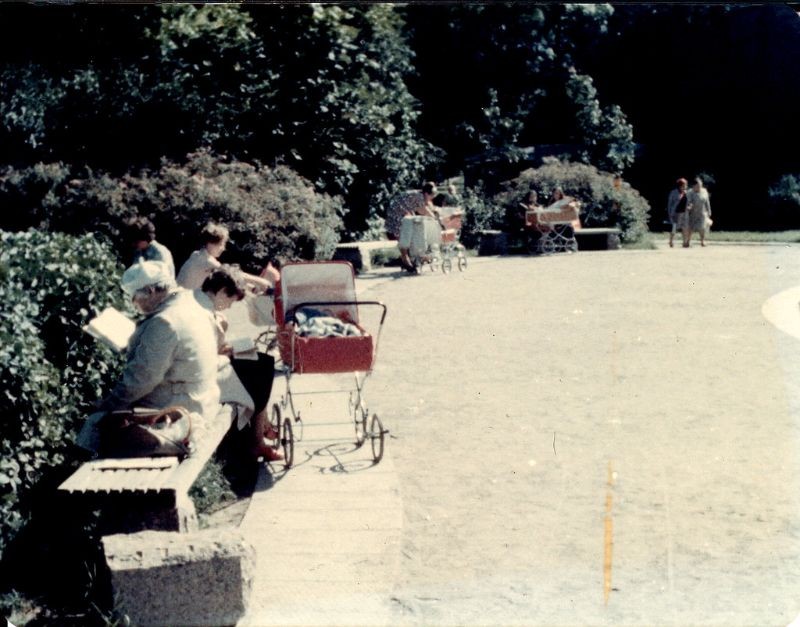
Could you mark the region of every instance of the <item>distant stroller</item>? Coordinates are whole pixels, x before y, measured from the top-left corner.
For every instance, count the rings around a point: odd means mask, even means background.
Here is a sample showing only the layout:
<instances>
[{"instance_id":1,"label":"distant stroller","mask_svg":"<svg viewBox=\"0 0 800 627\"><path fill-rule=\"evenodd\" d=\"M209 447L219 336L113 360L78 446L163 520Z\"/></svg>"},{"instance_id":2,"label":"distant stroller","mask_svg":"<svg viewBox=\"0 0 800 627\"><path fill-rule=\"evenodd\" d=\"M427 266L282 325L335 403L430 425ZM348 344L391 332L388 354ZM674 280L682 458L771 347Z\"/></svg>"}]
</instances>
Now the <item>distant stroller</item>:
<instances>
[{"instance_id":1,"label":"distant stroller","mask_svg":"<svg viewBox=\"0 0 800 627\"><path fill-rule=\"evenodd\" d=\"M463 216L463 210L459 207L442 207L439 209L440 223L442 226L440 250L441 256L441 268L443 273L447 273L451 271L452 267L452 258L456 257L458 270L463 272L467 266L467 258L465 252L465 247L461 244L459 240Z\"/></svg>"},{"instance_id":2,"label":"distant stroller","mask_svg":"<svg viewBox=\"0 0 800 627\"><path fill-rule=\"evenodd\" d=\"M555 252L578 252L578 247L575 232L581 228L579 216L579 205L577 201L568 197L557 201L547 207L530 209L526 211L525 227L540 235L533 243L531 252L542 254L547 254Z\"/></svg>"}]
</instances>

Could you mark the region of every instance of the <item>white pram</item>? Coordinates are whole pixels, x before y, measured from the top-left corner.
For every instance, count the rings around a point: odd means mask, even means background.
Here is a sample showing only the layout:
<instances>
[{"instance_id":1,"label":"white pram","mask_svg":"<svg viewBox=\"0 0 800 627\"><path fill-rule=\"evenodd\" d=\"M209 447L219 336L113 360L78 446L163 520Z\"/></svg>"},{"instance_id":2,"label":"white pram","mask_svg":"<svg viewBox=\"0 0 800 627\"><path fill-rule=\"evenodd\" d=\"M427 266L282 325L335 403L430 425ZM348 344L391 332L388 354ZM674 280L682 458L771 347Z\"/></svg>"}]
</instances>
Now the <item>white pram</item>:
<instances>
[{"instance_id":1,"label":"white pram","mask_svg":"<svg viewBox=\"0 0 800 627\"><path fill-rule=\"evenodd\" d=\"M398 244L401 249L408 249L414 272L419 273L423 265L428 263L433 271L439 258L442 236L442 229L438 221L434 217L414 215L415 216L406 216L402 219Z\"/></svg>"}]
</instances>

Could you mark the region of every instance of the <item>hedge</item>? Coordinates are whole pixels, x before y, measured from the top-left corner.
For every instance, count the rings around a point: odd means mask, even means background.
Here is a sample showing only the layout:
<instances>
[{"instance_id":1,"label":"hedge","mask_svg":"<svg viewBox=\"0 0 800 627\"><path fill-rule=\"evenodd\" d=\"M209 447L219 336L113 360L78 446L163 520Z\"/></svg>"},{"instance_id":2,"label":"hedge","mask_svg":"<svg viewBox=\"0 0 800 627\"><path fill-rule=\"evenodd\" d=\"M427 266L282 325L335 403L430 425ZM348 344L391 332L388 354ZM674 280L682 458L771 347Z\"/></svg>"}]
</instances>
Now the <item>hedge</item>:
<instances>
[{"instance_id":1,"label":"hedge","mask_svg":"<svg viewBox=\"0 0 800 627\"><path fill-rule=\"evenodd\" d=\"M79 237L30 231L16 233L0 232L0 405L0 556L27 519L35 486L49 473L71 463L70 446L84 418L118 375L123 358L85 333L80 328L99 311L111 304L125 311L126 304L119 286L121 268L108 244L91 234Z\"/></svg>"}]
</instances>

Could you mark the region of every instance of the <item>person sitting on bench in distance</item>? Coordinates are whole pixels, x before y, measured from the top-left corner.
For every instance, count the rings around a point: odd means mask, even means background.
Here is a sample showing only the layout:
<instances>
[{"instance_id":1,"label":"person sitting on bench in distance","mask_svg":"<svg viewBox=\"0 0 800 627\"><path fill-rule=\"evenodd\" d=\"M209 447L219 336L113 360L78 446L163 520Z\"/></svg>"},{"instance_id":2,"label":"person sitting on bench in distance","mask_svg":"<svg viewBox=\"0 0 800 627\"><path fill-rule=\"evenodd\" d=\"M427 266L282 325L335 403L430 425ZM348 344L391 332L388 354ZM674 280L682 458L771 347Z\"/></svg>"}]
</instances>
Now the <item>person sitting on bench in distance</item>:
<instances>
[{"instance_id":1,"label":"person sitting on bench in distance","mask_svg":"<svg viewBox=\"0 0 800 627\"><path fill-rule=\"evenodd\" d=\"M120 379L109 394L99 405L99 411L89 416L78 437L78 445L96 454L100 448L99 423L108 412L138 407L159 409L177 405L199 414L206 420L212 420L219 410L220 391L217 381L217 339L213 319L184 291L178 289L171 269L164 262L140 261L123 272L121 283L124 291L131 299L135 308L144 315L129 342L125 366Z\"/></svg>"},{"instance_id":2,"label":"person sitting on bench in distance","mask_svg":"<svg viewBox=\"0 0 800 627\"><path fill-rule=\"evenodd\" d=\"M172 254L168 248L156 240L156 233L155 226L148 218L140 216L126 220L123 230L123 236L127 244L133 251L131 263L135 263L140 260L147 261L160 261L167 264L173 277L175 276L175 268Z\"/></svg>"},{"instance_id":3,"label":"person sitting on bench in distance","mask_svg":"<svg viewBox=\"0 0 800 627\"><path fill-rule=\"evenodd\" d=\"M198 303L211 313L216 322L217 344L220 358L219 381L223 402L233 401L245 408L238 416L237 426L240 431L249 423L252 434L250 450L255 458L262 457L269 461L283 460L283 455L265 442L265 436L269 439L276 439L279 435L273 431L269 423L268 404L274 377L274 357L258 351L256 360L236 358L230 345L224 337L229 324L221 312L231 307L233 303L244 299L247 292L247 285L242 272L235 267L223 264L212 272L204 281L201 288L192 292ZM228 362L234 373L226 372Z\"/></svg>"}]
</instances>

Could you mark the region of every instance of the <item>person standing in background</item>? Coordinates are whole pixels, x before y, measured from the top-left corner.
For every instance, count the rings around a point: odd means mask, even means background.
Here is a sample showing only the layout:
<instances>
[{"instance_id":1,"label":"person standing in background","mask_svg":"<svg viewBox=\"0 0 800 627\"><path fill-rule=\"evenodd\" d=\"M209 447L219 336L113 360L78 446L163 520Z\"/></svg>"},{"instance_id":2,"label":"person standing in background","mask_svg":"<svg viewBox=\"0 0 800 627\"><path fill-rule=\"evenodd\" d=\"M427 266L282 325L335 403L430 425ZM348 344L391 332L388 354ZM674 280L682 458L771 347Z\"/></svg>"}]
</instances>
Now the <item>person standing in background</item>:
<instances>
[{"instance_id":1,"label":"person standing in background","mask_svg":"<svg viewBox=\"0 0 800 627\"><path fill-rule=\"evenodd\" d=\"M688 221L689 231L687 243L690 241L692 232L698 232L701 246L705 247L705 238L709 230L712 223L711 216L710 199L709 194L701 179L698 177L694 179L692 188L688 193Z\"/></svg>"},{"instance_id":2,"label":"person standing in background","mask_svg":"<svg viewBox=\"0 0 800 627\"><path fill-rule=\"evenodd\" d=\"M670 224L669 244L670 248L674 246L674 238L676 231L680 228L679 221L680 213L677 211L680 204L682 207L682 213L685 213L688 200L686 197L686 192L688 185L687 179L682 178L678 178L675 184L675 188L670 191L667 201L667 217ZM686 242L686 236L683 236L684 246Z\"/></svg>"}]
</instances>

